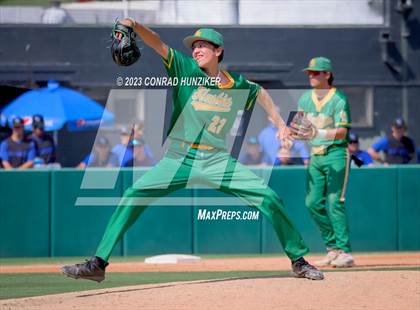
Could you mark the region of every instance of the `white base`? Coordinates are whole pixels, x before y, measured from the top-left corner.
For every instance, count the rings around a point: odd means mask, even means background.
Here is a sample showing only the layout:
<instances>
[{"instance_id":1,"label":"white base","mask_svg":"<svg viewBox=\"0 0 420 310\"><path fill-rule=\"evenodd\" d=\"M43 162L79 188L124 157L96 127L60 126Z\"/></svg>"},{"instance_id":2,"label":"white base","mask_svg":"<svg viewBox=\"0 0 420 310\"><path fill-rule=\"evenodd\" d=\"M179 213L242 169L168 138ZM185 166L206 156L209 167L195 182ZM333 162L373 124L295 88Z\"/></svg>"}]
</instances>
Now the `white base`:
<instances>
[{"instance_id":1,"label":"white base","mask_svg":"<svg viewBox=\"0 0 420 310\"><path fill-rule=\"evenodd\" d=\"M144 262L147 264L168 264L187 263L195 263L200 261L201 257L191 255L175 254L167 254L163 255L160 255L146 258Z\"/></svg>"}]
</instances>

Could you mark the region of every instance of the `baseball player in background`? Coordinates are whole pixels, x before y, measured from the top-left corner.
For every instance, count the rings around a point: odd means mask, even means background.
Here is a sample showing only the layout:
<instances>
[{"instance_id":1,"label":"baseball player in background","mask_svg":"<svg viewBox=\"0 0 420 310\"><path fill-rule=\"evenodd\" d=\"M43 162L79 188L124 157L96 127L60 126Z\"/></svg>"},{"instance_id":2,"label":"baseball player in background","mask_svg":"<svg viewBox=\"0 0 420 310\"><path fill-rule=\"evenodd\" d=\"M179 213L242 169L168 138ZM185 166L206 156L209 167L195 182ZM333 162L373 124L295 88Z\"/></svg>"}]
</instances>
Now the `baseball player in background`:
<instances>
[{"instance_id":1,"label":"baseball player in background","mask_svg":"<svg viewBox=\"0 0 420 310\"><path fill-rule=\"evenodd\" d=\"M331 61L324 57L318 57L311 60L308 67L304 70L308 76L310 84L313 89L304 93L299 100L298 109L303 112L312 127L305 139L309 140L311 148L311 157L307 173L307 186L306 205L319 229L328 252L326 258L314 263L320 266L350 267L354 265L354 260L351 254L348 221L345 208L344 198L349 170L350 159L349 152L347 148L349 131L351 126L351 121L349 105L346 96L340 91L333 87L333 77ZM300 138L298 132L292 127L292 137Z\"/></svg>"},{"instance_id":2,"label":"baseball player in background","mask_svg":"<svg viewBox=\"0 0 420 310\"><path fill-rule=\"evenodd\" d=\"M70 277L88 279L99 282L103 280L108 260L114 247L130 226L134 223L147 207L143 199L153 200L185 187L195 181L206 184L226 193L239 197L249 205L261 211L271 222L284 249L292 264L292 270L299 277L317 280L323 279L323 274L303 258L308 249L301 237L285 213L283 204L275 192L269 188L262 180L231 156L226 149L225 137L233 125L239 110L251 110L257 100L274 121L279 131L279 138L287 138L288 129L276 109L268 92L258 85L247 80L241 75L221 70L220 66L224 53L224 44L222 35L213 29L200 29L184 39L184 45L192 51L192 58L166 45L156 33L147 27L130 19L123 19L117 27L132 28L150 48L160 55L169 77L218 77L220 82L212 86L205 87L197 85L175 86L173 90L173 110L168 137L170 141L170 145L165 155L159 163L145 174L130 188L126 190L120 203L110 220L95 255L91 259L84 263L62 267L63 273Z\"/></svg>"}]
</instances>

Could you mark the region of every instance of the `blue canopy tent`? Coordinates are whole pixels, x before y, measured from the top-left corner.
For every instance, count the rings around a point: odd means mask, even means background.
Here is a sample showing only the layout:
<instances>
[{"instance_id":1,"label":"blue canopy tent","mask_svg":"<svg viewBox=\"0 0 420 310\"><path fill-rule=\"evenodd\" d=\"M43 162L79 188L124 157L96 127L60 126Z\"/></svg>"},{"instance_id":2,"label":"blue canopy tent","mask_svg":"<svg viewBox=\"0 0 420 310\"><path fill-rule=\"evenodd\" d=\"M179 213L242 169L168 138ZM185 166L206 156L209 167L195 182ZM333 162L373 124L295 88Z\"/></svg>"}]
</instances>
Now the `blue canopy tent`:
<instances>
[{"instance_id":1,"label":"blue canopy tent","mask_svg":"<svg viewBox=\"0 0 420 310\"><path fill-rule=\"evenodd\" d=\"M11 126L12 119L17 116L24 119L25 129L31 130L32 116L38 113L44 117L46 131L56 131L62 128L67 124L68 131L76 131L96 128L100 126L105 127L112 126L114 121L114 115L98 103L76 91L60 86L56 81L50 81L47 87L26 92L14 100L4 108L1 114L1 123L8 122Z\"/></svg>"}]
</instances>

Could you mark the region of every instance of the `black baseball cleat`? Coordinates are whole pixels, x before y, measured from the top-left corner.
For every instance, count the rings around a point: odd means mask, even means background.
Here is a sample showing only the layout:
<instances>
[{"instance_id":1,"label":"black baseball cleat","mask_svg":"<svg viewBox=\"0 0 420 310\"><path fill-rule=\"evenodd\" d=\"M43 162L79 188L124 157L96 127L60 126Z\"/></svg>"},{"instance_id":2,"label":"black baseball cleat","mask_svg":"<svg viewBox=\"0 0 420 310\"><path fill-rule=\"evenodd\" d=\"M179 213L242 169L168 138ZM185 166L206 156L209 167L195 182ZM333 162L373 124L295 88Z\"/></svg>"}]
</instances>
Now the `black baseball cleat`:
<instances>
[{"instance_id":1,"label":"black baseball cleat","mask_svg":"<svg viewBox=\"0 0 420 310\"><path fill-rule=\"evenodd\" d=\"M313 280L323 280L324 276L322 272L315 267L310 264L309 264L303 257L293 262L292 263L292 270L293 272L297 277L310 279Z\"/></svg>"},{"instance_id":2,"label":"black baseball cleat","mask_svg":"<svg viewBox=\"0 0 420 310\"><path fill-rule=\"evenodd\" d=\"M108 263L99 258L95 256L87 260L83 263L72 265L66 265L60 268L62 272L69 277L76 279L83 278L81 279L86 279L98 282L104 281L105 277L105 269Z\"/></svg>"}]
</instances>

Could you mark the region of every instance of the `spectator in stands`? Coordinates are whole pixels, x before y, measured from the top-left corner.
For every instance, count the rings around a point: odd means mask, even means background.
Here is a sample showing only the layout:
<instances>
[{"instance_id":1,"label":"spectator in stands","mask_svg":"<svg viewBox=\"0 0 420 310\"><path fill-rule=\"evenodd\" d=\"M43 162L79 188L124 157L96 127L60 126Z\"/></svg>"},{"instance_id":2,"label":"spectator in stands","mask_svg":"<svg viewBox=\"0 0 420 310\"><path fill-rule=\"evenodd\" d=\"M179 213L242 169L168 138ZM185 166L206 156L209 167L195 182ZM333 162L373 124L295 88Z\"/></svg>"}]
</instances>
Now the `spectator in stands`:
<instances>
[{"instance_id":1,"label":"spectator in stands","mask_svg":"<svg viewBox=\"0 0 420 310\"><path fill-rule=\"evenodd\" d=\"M260 145L263 156L263 162L268 165L273 165L275 161L277 154L278 149L279 151L280 145L280 141L276 137L278 129L274 125L269 116L268 119L268 126L263 129L260 133L258 137L258 141Z\"/></svg>"},{"instance_id":2,"label":"spectator in stands","mask_svg":"<svg viewBox=\"0 0 420 310\"><path fill-rule=\"evenodd\" d=\"M0 143L4 140L8 138L11 134L12 131L8 124L7 119L4 115L0 114ZM2 125L3 124L5 125Z\"/></svg>"},{"instance_id":3,"label":"spectator in stands","mask_svg":"<svg viewBox=\"0 0 420 310\"><path fill-rule=\"evenodd\" d=\"M41 158L44 164L48 164L56 162L56 149L55 144L51 136L46 134L44 130L45 125L43 116L38 114L32 117L32 133L29 138L34 142L36 150L36 157Z\"/></svg>"},{"instance_id":4,"label":"spectator in stands","mask_svg":"<svg viewBox=\"0 0 420 310\"><path fill-rule=\"evenodd\" d=\"M44 24L56 24L69 23L73 22L72 18L71 17L67 11L62 8L61 7L61 2L59 1L51 1L50 7L47 8L43 14L41 18L41 22Z\"/></svg>"},{"instance_id":5,"label":"spectator in stands","mask_svg":"<svg viewBox=\"0 0 420 310\"><path fill-rule=\"evenodd\" d=\"M372 145L368 152L375 161L382 162L385 164L406 164L410 162L414 157L415 149L414 143L412 139L405 135L407 128L405 121L401 118L396 118L391 126L391 134L381 138ZM384 160L382 160L380 156L380 152L384 152Z\"/></svg>"},{"instance_id":6,"label":"spectator in stands","mask_svg":"<svg viewBox=\"0 0 420 310\"><path fill-rule=\"evenodd\" d=\"M8 125L7 120L5 119L3 119L3 115L1 113L0 116L2 118L0 121L0 143L9 137L12 131ZM0 156L0 169L3 168L1 156L1 153ZM3 127L2 123L6 123L5 124Z\"/></svg>"},{"instance_id":7,"label":"spectator in stands","mask_svg":"<svg viewBox=\"0 0 420 310\"><path fill-rule=\"evenodd\" d=\"M133 130L132 139L136 139L138 140L142 139L143 141L145 140L144 135L145 128L144 123L140 121L134 125ZM147 156L153 158L153 154L151 149L149 145L147 144L148 143L144 144L144 149Z\"/></svg>"},{"instance_id":8,"label":"spectator in stands","mask_svg":"<svg viewBox=\"0 0 420 310\"><path fill-rule=\"evenodd\" d=\"M418 147L417 150L417 163L420 163L420 147Z\"/></svg>"},{"instance_id":9,"label":"spectator in stands","mask_svg":"<svg viewBox=\"0 0 420 310\"><path fill-rule=\"evenodd\" d=\"M139 167L152 166L156 163L154 159L146 154L145 149L145 144L144 140L140 139L135 139L130 142L129 146L132 150L133 157L124 163L124 167Z\"/></svg>"},{"instance_id":10,"label":"spectator in stands","mask_svg":"<svg viewBox=\"0 0 420 310\"><path fill-rule=\"evenodd\" d=\"M131 159L132 157L131 151L132 150L127 147L130 141L131 131L125 126L120 129L120 143L116 145L112 148L112 153L114 153L117 157L119 164L119 166L123 166L125 157L126 158Z\"/></svg>"},{"instance_id":11,"label":"spectator in stands","mask_svg":"<svg viewBox=\"0 0 420 310\"><path fill-rule=\"evenodd\" d=\"M369 154L368 152L364 151L359 148L359 137L356 133L350 132L349 137L348 149L351 155L357 157L362 163L363 161L363 165L371 165L373 164L373 160Z\"/></svg>"},{"instance_id":12,"label":"spectator in stands","mask_svg":"<svg viewBox=\"0 0 420 310\"><path fill-rule=\"evenodd\" d=\"M275 166L284 165L308 165L310 156L306 146L303 141L293 141L292 147L286 147L280 144L274 163Z\"/></svg>"},{"instance_id":13,"label":"spectator in stands","mask_svg":"<svg viewBox=\"0 0 420 310\"><path fill-rule=\"evenodd\" d=\"M85 158L77 167L83 169L87 167L119 167L119 164L117 156L111 152L111 147L109 142L107 138L103 137L99 137L95 143L94 147L94 151L87 156Z\"/></svg>"},{"instance_id":14,"label":"spectator in stands","mask_svg":"<svg viewBox=\"0 0 420 310\"><path fill-rule=\"evenodd\" d=\"M2 142L0 146L0 156L2 160L2 164L5 169L11 169L15 168L20 169L27 169L33 167L33 162L35 158L36 152L34 143L32 141L25 139L24 134L24 123L22 119L18 117L13 119L12 132L11 136Z\"/></svg>"},{"instance_id":15,"label":"spectator in stands","mask_svg":"<svg viewBox=\"0 0 420 310\"><path fill-rule=\"evenodd\" d=\"M276 156L276 159L274 163L275 166L286 165L294 165L294 163L292 160L291 156L291 152L289 148L283 146L281 147L280 147Z\"/></svg>"},{"instance_id":16,"label":"spectator in stands","mask_svg":"<svg viewBox=\"0 0 420 310\"><path fill-rule=\"evenodd\" d=\"M281 142L277 139L276 135L278 130L273 124L268 116L268 126L261 131L258 137L259 142L263 156L263 163L270 165L274 165L276 161L278 153L281 148ZM294 158L301 158L302 163L306 165L309 163L309 154L305 144L301 141L294 141L291 151L291 156ZM277 164L281 163L278 160Z\"/></svg>"},{"instance_id":17,"label":"spectator in stands","mask_svg":"<svg viewBox=\"0 0 420 310\"><path fill-rule=\"evenodd\" d=\"M140 122L133 125L132 130L127 127L122 127L120 133L120 143L113 147L112 152L117 155L119 163L120 163L120 167L128 165L127 162L132 160L133 156L132 147L126 147L129 145L130 141L134 139L138 140L143 139L144 133L144 123ZM148 157L153 158L153 154L150 147L145 143L144 148L145 152Z\"/></svg>"},{"instance_id":18,"label":"spectator in stands","mask_svg":"<svg viewBox=\"0 0 420 310\"><path fill-rule=\"evenodd\" d=\"M133 139L142 139L144 136L144 123L142 122L138 122L134 124L133 129Z\"/></svg>"},{"instance_id":19,"label":"spectator in stands","mask_svg":"<svg viewBox=\"0 0 420 310\"><path fill-rule=\"evenodd\" d=\"M262 158L262 154L260 146L256 137L251 137L247 140L246 147L246 153L240 158L240 162L245 165L260 165L263 163Z\"/></svg>"}]
</instances>

